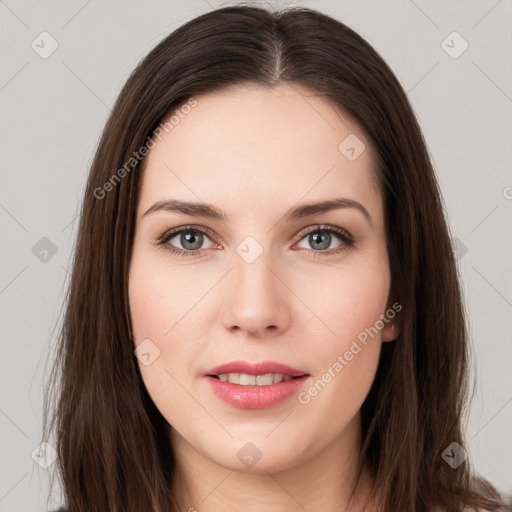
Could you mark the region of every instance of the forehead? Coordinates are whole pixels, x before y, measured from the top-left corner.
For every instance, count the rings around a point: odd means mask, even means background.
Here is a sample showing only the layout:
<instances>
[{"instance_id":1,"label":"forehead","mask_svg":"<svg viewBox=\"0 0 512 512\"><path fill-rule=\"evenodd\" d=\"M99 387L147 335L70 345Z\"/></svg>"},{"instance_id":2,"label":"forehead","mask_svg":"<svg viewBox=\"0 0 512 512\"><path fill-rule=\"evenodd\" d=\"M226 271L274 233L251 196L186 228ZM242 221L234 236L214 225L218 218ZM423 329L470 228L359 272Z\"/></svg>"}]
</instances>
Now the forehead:
<instances>
[{"instance_id":1,"label":"forehead","mask_svg":"<svg viewBox=\"0 0 512 512\"><path fill-rule=\"evenodd\" d=\"M163 132L146 158L142 186L141 207L149 206L149 202L168 197L195 200L199 199L216 204L225 210L248 207L248 201L259 203L259 208L282 204L283 208L302 199L309 200L343 194L361 202L378 203L380 194L375 179L373 149L364 132L342 109L311 91L296 85L285 85L270 88L253 85L232 87L196 97L197 104L174 119L179 119L167 133ZM355 148L357 158L353 158L354 153L345 153L351 146ZM378 209L381 204L374 204L374 209Z\"/></svg>"}]
</instances>

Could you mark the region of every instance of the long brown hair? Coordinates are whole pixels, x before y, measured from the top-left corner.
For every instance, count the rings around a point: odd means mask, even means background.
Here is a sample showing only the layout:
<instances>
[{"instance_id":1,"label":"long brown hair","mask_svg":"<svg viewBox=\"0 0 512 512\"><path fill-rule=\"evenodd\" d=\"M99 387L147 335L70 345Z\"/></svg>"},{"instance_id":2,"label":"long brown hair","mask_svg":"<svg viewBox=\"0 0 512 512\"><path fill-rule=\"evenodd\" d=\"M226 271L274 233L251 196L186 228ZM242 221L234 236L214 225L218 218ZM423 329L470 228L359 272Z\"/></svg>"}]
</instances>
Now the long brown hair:
<instances>
[{"instance_id":1,"label":"long brown hair","mask_svg":"<svg viewBox=\"0 0 512 512\"><path fill-rule=\"evenodd\" d=\"M164 420L147 393L133 353L127 285L142 161L132 159L169 113L193 98L228 86L247 83L268 87L284 82L301 86L344 109L363 128L376 151L379 184L384 198L387 239L393 294L402 305L400 338L383 346L378 374L362 409L363 455L371 469L381 510L389 512L445 510L458 512L465 507L495 510L504 505L494 486L472 474L468 459L455 469L443 460L442 453L453 441L464 447L462 424L468 400L468 334L459 278L438 185L423 137L410 104L397 79L378 53L360 36L344 24L317 11L305 8L287 8L275 11L243 5L217 9L189 21L160 42L138 65L121 91L100 140L90 172L83 202L65 314L59 336L57 355L45 399L44 440L53 431L57 439L58 469L69 512L177 511L184 508L171 493L171 483L176 476L175 458Z\"/></svg>"}]
</instances>

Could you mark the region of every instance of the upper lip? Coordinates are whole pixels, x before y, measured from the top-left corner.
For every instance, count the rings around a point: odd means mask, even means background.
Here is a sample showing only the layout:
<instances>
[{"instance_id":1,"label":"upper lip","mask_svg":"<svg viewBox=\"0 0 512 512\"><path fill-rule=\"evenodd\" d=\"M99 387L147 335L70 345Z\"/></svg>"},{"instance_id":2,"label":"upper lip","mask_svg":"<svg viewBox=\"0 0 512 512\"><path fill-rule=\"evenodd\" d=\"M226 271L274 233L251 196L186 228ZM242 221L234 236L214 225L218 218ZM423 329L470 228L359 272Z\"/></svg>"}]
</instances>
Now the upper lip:
<instances>
[{"instance_id":1,"label":"upper lip","mask_svg":"<svg viewBox=\"0 0 512 512\"><path fill-rule=\"evenodd\" d=\"M232 373L242 373L250 375L280 374L296 377L307 375L307 373L298 369L277 362L267 361L256 363L252 363L244 361L235 361L229 363L214 367L208 370L203 374L206 376L217 375Z\"/></svg>"}]
</instances>

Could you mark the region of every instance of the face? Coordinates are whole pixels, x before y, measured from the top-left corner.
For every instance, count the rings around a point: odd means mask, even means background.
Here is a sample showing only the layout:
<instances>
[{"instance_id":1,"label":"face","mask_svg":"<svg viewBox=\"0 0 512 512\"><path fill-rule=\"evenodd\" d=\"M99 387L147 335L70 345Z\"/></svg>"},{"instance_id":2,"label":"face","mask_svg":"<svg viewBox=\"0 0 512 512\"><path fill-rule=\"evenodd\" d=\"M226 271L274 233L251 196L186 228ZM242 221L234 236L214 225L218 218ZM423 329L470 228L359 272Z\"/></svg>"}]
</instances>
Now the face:
<instances>
[{"instance_id":1,"label":"face","mask_svg":"<svg viewBox=\"0 0 512 512\"><path fill-rule=\"evenodd\" d=\"M166 133L162 132L147 156L141 187L129 279L129 297L133 332L141 374L151 398L170 426L173 443L188 447L207 463L238 471L271 472L294 467L333 446L355 441L359 427L359 411L375 377L382 342L392 338L389 295L390 276L385 237L383 199L375 180L372 148L364 133L339 108L298 86L283 85L272 88L253 87L233 88L197 97L197 104ZM306 205L335 201L328 208L302 208ZM180 205L177 201L198 203L203 209Z\"/></svg>"}]
</instances>

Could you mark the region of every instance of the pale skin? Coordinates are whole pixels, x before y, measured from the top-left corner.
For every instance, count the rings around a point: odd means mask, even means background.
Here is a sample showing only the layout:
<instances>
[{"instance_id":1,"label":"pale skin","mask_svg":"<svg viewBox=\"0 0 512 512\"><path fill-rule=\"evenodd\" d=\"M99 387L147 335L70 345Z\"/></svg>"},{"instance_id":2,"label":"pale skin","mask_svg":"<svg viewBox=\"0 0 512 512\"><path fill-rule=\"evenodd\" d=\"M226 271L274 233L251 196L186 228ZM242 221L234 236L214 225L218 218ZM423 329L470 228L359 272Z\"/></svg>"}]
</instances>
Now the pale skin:
<instances>
[{"instance_id":1,"label":"pale skin","mask_svg":"<svg viewBox=\"0 0 512 512\"><path fill-rule=\"evenodd\" d=\"M148 338L161 352L149 366L138 363L148 393L169 424L169 433L177 455L179 474L190 490L183 498L183 511L194 506L200 512L234 511L347 510L358 512L371 480L366 480L350 504L361 446L360 408L369 391L377 369L382 342L395 340L399 332L398 318L386 324L333 378L305 405L294 396L268 409L242 410L224 402L211 391L202 374L213 366L238 360L253 362L274 361L298 368L310 375L306 389L319 379L360 334L376 322L393 304L384 222L383 198L375 179L371 142L341 109L298 86L282 85L271 88L245 86L196 97L197 104L148 154L141 187L129 280L129 297L135 346ZM205 230L197 257L175 255L157 245L158 239L172 229L187 226ZM154 203L171 199L211 204L226 214L225 220L161 210L143 215ZM284 218L292 207L344 197L364 206L371 221L356 207L339 208L292 220ZM314 245L309 234L325 233L320 227L327 224L348 232L356 242L350 247L332 231L324 249ZM352 162L337 147L350 134L355 134L367 148ZM251 235L263 250L250 264L236 250ZM236 455L248 442L255 446L262 457L250 468ZM191 251L178 233L165 242L179 251Z\"/></svg>"}]
</instances>

